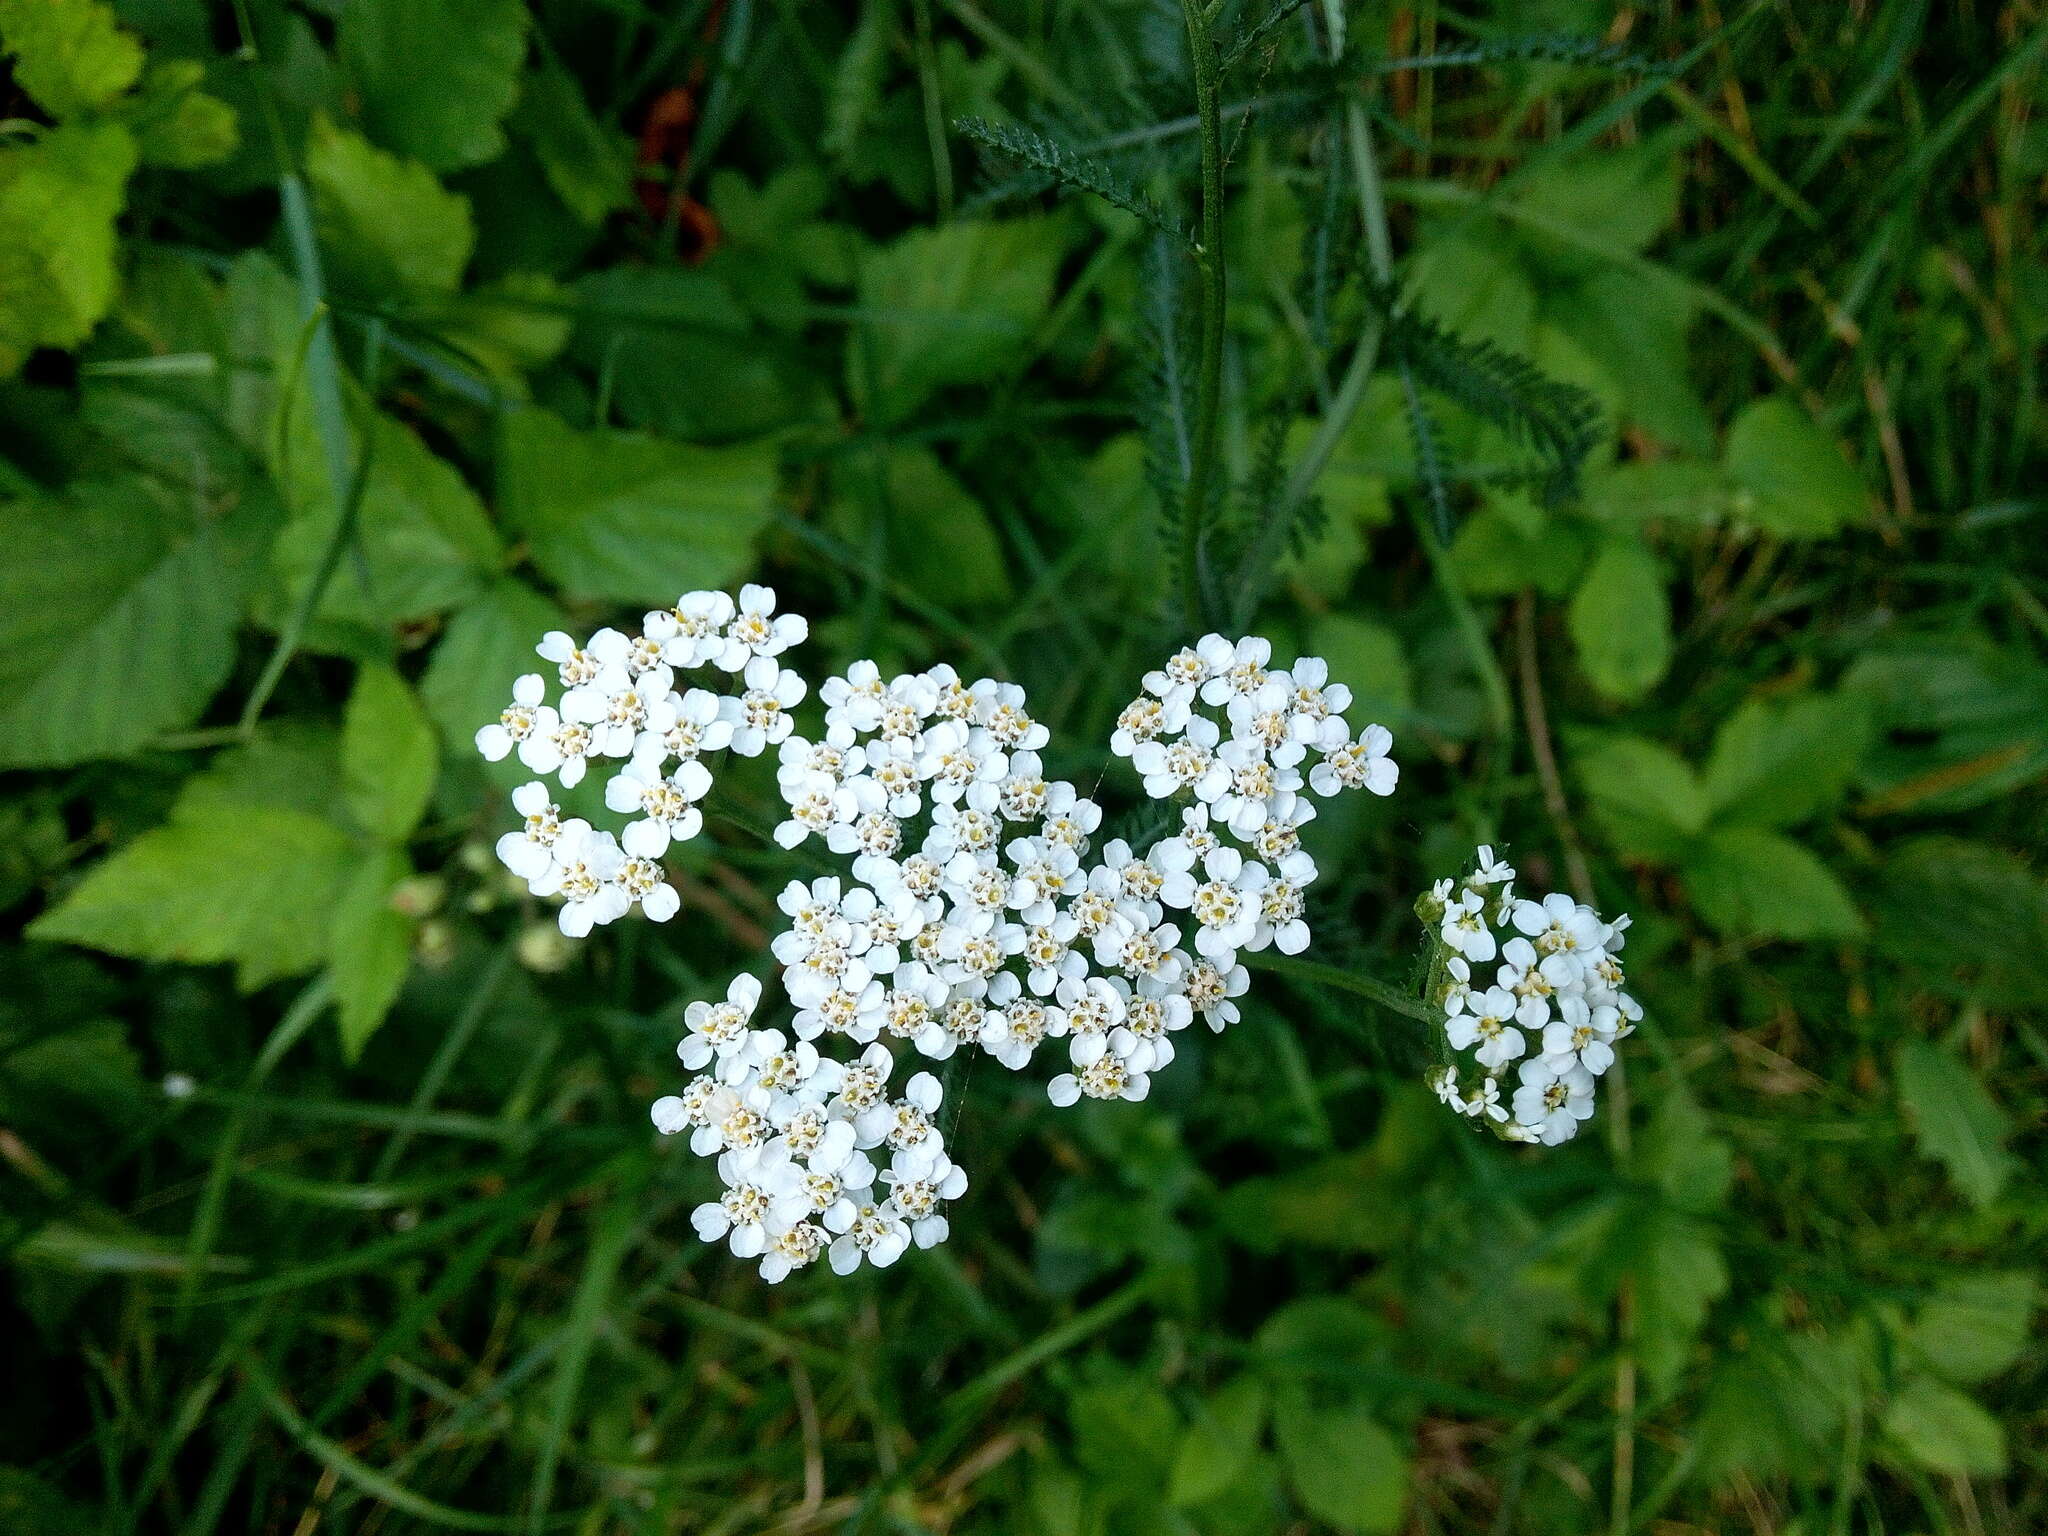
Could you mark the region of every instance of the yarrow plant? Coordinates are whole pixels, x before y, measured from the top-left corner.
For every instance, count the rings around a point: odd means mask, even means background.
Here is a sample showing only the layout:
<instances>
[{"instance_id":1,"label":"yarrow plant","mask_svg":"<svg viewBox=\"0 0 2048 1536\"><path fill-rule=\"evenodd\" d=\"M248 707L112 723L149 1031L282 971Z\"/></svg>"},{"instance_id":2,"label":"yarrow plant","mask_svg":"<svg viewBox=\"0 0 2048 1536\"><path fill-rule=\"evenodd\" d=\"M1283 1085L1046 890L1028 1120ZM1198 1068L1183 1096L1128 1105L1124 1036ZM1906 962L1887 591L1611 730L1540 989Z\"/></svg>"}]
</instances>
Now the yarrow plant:
<instances>
[{"instance_id":1,"label":"yarrow plant","mask_svg":"<svg viewBox=\"0 0 2048 1536\"><path fill-rule=\"evenodd\" d=\"M787 924L770 945L790 1011L786 1027L756 1027L763 983L742 973L721 1001L691 1003L678 1053L693 1080L651 1107L655 1125L715 1161L725 1194L693 1212L696 1230L779 1280L823 1256L841 1274L946 1239L946 1206L968 1188L939 1123L944 1090L936 1076L904 1065L977 1051L1018 1072L1045 1050L1059 1059L1046 1091L1053 1104L1144 1098L1192 1022L1224 1030L1250 982L1243 958L1269 949L1294 956L1310 944L1305 898L1318 873L1300 838L1320 799L1359 789L1385 797L1399 779L1386 729L1346 725L1350 693L1317 657L1275 667L1267 639L1213 634L1170 657L1119 715L1110 744L1153 798L1180 802L1179 825L1144 849L1100 834L1103 810L1069 782L1046 779L1040 753L1049 736L1016 684L963 678L947 665L887 678L868 660L821 684L822 729L799 736L792 712L812 691L781 659L808 631L765 587L690 593L646 617L638 637L606 628L582 644L556 631L539 643L563 690L552 705L542 673L519 678L510 705L477 735L478 750L574 786L594 763L616 764L603 798L627 822L616 834L563 814L542 778L513 793L523 825L498 841L499 859L538 895L559 897L561 931L577 938L634 910L663 923L681 906L660 860L699 832L718 754L775 755L785 816L771 834L787 850L818 843L846 873L787 884L778 901ZM1559 1065L1568 1120L1585 1066ZM727 676L721 691L678 682L691 671ZM1544 1140L1557 1117L1522 1116ZM1541 928L1544 962L1565 951ZM1582 948L1619 947L1602 928Z\"/></svg>"},{"instance_id":2,"label":"yarrow plant","mask_svg":"<svg viewBox=\"0 0 2048 1536\"><path fill-rule=\"evenodd\" d=\"M1419 917L1433 930L1428 994L1441 1011L1440 1062L1428 1076L1442 1101L1508 1140L1554 1145L1571 1139L1594 1111L1597 1082L1615 1062L1614 1043L1631 1033L1643 1010L1622 988L1625 979L1620 957L1630 920L1626 915L1606 922L1594 909L1562 894L1527 900L1514 895L1515 870L1481 845L1475 870L1460 882L1442 879L1416 904Z\"/></svg>"}]
</instances>

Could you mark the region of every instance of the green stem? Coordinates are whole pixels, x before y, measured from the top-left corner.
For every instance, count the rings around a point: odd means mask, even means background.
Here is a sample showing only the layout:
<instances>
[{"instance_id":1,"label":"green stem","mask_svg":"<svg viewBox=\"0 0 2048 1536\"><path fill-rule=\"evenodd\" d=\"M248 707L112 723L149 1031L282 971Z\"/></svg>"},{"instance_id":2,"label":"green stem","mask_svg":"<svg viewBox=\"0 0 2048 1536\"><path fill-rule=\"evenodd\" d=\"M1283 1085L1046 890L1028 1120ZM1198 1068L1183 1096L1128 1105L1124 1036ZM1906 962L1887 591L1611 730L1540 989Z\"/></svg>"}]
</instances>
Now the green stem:
<instances>
[{"instance_id":1,"label":"green stem","mask_svg":"<svg viewBox=\"0 0 2048 1536\"><path fill-rule=\"evenodd\" d=\"M1195 423L1182 527L1181 586L1188 615L1200 623L1206 614L1202 577L1202 547L1205 540L1219 429L1226 292L1223 229L1223 152L1219 103L1219 61L1210 32L1210 20L1199 0L1181 0L1193 64L1200 145L1200 214L1198 251L1201 321Z\"/></svg>"}]
</instances>

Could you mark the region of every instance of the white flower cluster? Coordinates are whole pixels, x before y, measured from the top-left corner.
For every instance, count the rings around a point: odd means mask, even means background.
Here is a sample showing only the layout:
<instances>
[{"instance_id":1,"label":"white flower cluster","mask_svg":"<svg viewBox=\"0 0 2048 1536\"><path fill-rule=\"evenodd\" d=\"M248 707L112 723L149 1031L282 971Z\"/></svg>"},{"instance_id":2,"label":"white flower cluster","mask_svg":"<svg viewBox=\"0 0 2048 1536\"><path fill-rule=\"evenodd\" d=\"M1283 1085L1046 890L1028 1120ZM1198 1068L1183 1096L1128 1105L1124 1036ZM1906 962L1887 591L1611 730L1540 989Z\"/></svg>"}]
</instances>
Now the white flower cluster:
<instances>
[{"instance_id":1,"label":"white flower cluster","mask_svg":"<svg viewBox=\"0 0 2048 1536\"><path fill-rule=\"evenodd\" d=\"M898 1049L940 1062L969 1049L1021 1070L1045 1041L1063 1042L1065 1062L1046 1090L1054 1104L1146 1097L1152 1074L1174 1060L1173 1036L1199 1017L1215 1031L1235 1021L1249 978L1240 955L1308 945L1303 896L1318 871L1299 838L1320 797L1357 787L1388 795L1398 778L1387 731L1371 725L1354 737L1341 716L1351 696L1314 657L1274 670L1269 641L1209 636L1171 659L1120 717L1111 747L1132 760L1153 797L1185 797L1179 830L1141 854L1120 838L1095 846L1103 812L1071 783L1046 779L1040 755L1048 737L1016 684L962 679L949 665L887 678L867 660L822 684L823 730L813 739L793 734L789 712L807 688L774 658L804 635L803 620L773 617L774 594L749 586L738 603L696 592L649 618L642 639L604 630L583 649L554 634L541 645L568 690L558 710L543 704L540 677L521 678L512 708L478 735L479 750L575 781L592 755L627 760L606 793L612 809L640 815L618 839L560 815L538 782L514 795L526 829L500 840L500 857L538 893L563 896L562 930L576 936L639 905L657 921L678 907L656 860L699 829L711 750L778 751L778 784L788 812L773 836L786 849L813 842L849 861L849 876L790 882L778 900L788 926L771 944L793 1012L789 1031L752 1028L761 983L742 975L721 1004L692 1003L679 1053L696 1080L653 1106L656 1125L717 1160L726 1195L694 1212L695 1226L777 1279L825 1254L840 1273L944 1240L943 1205L967 1188L936 1124L942 1089L930 1072L912 1074L897 1100L887 1095ZM674 668L708 663L743 676L744 693L675 692ZM825 1036L845 1036L851 1062L824 1056Z\"/></svg>"},{"instance_id":2,"label":"white flower cluster","mask_svg":"<svg viewBox=\"0 0 2048 1536\"><path fill-rule=\"evenodd\" d=\"M1643 1010L1622 988L1625 977L1619 957L1630 921L1626 914L1606 923L1594 909L1557 893L1535 901L1514 897L1515 870L1482 845L1476 870L1460 884L1442 879L1417 905L1421 916L1438 930L1445 1043L1477 1064L1480 1076L1467 1087L1454 1063L1436 1068L1431 1083L1445 1103L1486 1123L1505 1139L1554 1145L1569 1140L1593 1113L1596 1081L1615 1062L1614 1042L1631 1033ZM1517 1081L1505 1105L1504 1081L1513 1066Z\"/></svg>"},{"instance_id":3,"label":"white flower cluster","mask_svg":"<svg viewBox=\"0 0 2048 1536\"><path fill-rule=\"evenodd\" d=\"M571 788L581 782L593 758L625 761L605 787L608 808L637 817L617 836L576 817L565 820L543 781L528 782L512 795L524 828L498 839L497 856L538 895L562 897L559 926L571 938L624 916L635 904L653 921L666 922L681 902L658 863L672 844L694 838L703 826L699 806L713 782L703 757L725 748L752 757L789 738L792 709L808 692L804 680L775 659L808 636L807 620L777 613L773 589L749 584L736 602L725 592L688 592L670 609L648 613L639 637L603 628L581 647L563 631L549 632L535 649L555 667L564 691L558 706L547 704L543 675L525 674L514 684L512 704L476 734L476 747L491 762L515 753L526 767ZM702 688L676 689L676 671L708 667L737 676L739 690L719 695Z\"/></svg>"}]
</instances>

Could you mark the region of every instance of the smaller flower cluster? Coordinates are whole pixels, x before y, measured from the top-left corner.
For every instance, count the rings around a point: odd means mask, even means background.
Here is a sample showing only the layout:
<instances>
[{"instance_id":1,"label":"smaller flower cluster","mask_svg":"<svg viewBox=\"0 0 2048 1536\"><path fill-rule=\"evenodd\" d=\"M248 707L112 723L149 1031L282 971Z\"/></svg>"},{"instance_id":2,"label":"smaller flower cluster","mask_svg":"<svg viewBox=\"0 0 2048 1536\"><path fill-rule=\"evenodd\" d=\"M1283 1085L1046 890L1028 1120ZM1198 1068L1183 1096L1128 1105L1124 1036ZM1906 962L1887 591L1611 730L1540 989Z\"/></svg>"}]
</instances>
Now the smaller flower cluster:
<instances>
[{"instance_id":1,"label":"smaller flower cluster","mask_svg":"<svg viewBox=\"0 0 2048 1536\"><path fill-rule=\"evenodd\" d=\"M668 921L681 905L659 862L673 844L694 838L702 828L701 803L713 783L705 758L723 749L754 757L787 739L793 726L789 711L805 697L808 685L776 659L807 636L807 621L797 614L776 614L776 594L765 586L747 585L736 601L722 591L685 593L672 608L648 613L637 637L606 627L581 646L561 630L547 633L535 649L555 667L563 692L558 705L548 704L544 675L532 672L515 680L512 703L475 735L476 748L489 761L515 754L528 769L573 789L596 759L624 760L604 791L608 809L635 818L617 835L563 815L543 781L524 784L512 796L524 826L498 839L497 855L536 895L561 897L560 928L572 938L624 916L636 904L654 922ZM740 686L728 694L676 686L676 671L706 667L730 675Z\"/></svg>"},{"instance_id":2,"label":"smaller flower cluster","mask_svg":"<svg viewBox=\"0 0 2048 1536\"><path fill-rule=\"evenodd\" d=\"M1620 958L1630 918L1604 921L1594 909L1558 893L1534 901L1514 896L1515 870L1482 845L1475 870L1460 883L1442 879L1418 904L1418 914L1438 935L1436 1001L1444 1011L1444 1041L1457 1056L1431 1073L1432 1086L1445 1103L1485 1123L1505 1139L1554 1145L1572 1138L1594 1111L1596 1081L1615 1061L1614 1043L1632 1031L1643 1010L1625 991ZM1480 1072L1468 1086L1460 1077L1465 1052ZM1510 1067L1517 1076L1507 1103L1502 1102Z\"/></svg>"},{"instance_id":3,"label":"smaller flower cluster","mask_svg":"<svg viewBox=\"0 0 2048 1536\"><path fill-rule=\"evenodd\" d=\"M686 1068L699 1072L680 1095L662 1097L652 1107L653 1124L666 1135L689 1130L692 1151L715 1159L724 1194L694 1209L692 1224L705 1242L725 1240L736 1257L759 1258L762 1278L775 1283L824 1254L835 1273L850 1273L864 1261L886 1268L911 1246L930 1247L946 1239L950 1227L941 1207L966 1192L968 1176L949 1159L937 1121L942 1089L931 1073L915 1073L892 1100L888 1087L894 1061L887 1047L874 1043L849 1063L823 1058L808 1040L792 1041L779 1030L750 1028L762 991L760 980L744 973L733 980L722 1003L690 1003L678 1054Z\"/></svg>"}]
</instances>

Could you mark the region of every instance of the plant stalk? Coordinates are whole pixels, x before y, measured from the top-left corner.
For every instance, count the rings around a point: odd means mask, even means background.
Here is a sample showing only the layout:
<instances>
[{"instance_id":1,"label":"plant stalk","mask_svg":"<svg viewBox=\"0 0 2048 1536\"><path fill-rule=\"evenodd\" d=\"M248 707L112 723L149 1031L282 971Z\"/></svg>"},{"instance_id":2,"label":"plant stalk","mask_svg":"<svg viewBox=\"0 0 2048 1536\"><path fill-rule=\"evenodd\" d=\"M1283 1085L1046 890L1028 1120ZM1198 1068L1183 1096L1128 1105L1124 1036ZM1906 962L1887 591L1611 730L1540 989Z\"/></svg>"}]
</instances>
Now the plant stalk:
<instances>
[{"instance_id":1,"label":"plant stalk","mask_svg":"<svg viewBox=\"0 0 2048 1536\"><path fill-rule=\"evenodd\" d=\"M1200 334L1195 423L1182 527L1180 580L1187 613L1196 622L1206 622L1202 564L1219 431L1221 370L1226 298L1226 278L1223 233L1223 150L1219 101L1220 63L1210 30L1210 20L1199 0L1181 0L1193 64L1200 145L1200 203L1198 259L1200 278Z\"/></svg>"}]
</instances>

